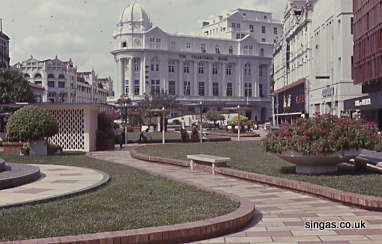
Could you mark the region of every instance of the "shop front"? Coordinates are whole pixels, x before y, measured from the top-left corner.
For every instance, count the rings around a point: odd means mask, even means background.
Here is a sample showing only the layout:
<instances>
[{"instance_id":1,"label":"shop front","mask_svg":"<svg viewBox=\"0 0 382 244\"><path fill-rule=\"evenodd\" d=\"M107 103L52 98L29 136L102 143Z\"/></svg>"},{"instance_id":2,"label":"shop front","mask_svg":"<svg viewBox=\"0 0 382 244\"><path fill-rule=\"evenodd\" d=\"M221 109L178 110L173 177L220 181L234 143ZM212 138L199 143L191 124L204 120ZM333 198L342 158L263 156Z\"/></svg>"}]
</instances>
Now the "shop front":
<instances>
[{"instance_id":1,"label":"shop front","mask_svg":"<svg viewBox=\"0 0 382 244\"><path fill-rule=\"evenodd\" d=\"M352 99L346 100L344 103L345 111L349 113L352 118L360 118L367 122L374 122L378 126L379 130L382 130L382 95L375 93L364 96Z\"/></svg>"},{"instance_id":2,"label":"shop front","mask_svg":"<svg viewBox=\"0 0 382 244\"><path fill-rule=\"evenodd\" d=\"M275 91L274 94L274 111L275 121L277 124L290 123L297 119L302 117L306 117L306 108L305 110L306 105L305 88L306 79L302 79L282 88Z\"/></svg>"}]
</instances>

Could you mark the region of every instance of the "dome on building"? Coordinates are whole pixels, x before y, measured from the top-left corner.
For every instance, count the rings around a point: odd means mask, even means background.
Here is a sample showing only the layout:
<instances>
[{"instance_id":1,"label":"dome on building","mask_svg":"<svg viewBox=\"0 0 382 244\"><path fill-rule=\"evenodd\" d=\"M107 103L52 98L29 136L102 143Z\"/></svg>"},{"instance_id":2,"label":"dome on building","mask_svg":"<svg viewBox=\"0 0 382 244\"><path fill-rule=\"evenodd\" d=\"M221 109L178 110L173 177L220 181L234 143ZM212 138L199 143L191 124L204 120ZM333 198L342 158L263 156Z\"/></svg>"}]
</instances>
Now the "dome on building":
<instances>
[{"instance_id":1,"label":"dome on building","mask_svg":"<svg viewBox=\"0 0 382 244\"><path fill-rule=\"evenodd\" d=\"M121 17L121 21L122 23L129 22L139 22L150 23L150 20L147 14L143 8L137 3L133 3L124 9Z\"/></svg>"}]
</instances>

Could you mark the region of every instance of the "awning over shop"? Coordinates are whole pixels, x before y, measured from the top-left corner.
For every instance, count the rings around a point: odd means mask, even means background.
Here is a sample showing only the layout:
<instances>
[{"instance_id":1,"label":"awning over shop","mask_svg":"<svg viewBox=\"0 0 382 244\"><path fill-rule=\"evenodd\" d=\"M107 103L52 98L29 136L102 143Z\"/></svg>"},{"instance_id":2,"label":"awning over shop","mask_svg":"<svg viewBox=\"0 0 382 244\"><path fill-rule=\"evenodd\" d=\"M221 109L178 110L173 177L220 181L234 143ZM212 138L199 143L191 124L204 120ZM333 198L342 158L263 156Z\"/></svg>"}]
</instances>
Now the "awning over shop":
<instances>
[{"instance_id":1,"label":"awning over shop","mask_svg":"<svg viewBox=\"0 0 382 244\"><path fill-rule=\"evenodd\" d=\"M347 100L344 101L344 109L348 111L363 110L365 110L382 109L382 95L380 94L372 94L364 96Z\"/></svg>"}]
</instances>

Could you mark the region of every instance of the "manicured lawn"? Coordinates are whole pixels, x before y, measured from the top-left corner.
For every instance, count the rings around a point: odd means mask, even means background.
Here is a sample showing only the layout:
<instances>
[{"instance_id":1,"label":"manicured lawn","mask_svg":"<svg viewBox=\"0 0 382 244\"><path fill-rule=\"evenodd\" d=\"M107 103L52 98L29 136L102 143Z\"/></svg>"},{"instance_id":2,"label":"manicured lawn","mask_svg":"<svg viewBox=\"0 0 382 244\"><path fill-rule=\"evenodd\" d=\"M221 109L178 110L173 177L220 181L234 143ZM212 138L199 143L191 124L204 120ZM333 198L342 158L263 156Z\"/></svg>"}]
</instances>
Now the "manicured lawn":
<instances>
[{"instance_id":1,"label":"manicured lawn","mask_svg":"<svg viewBox=\"0 0 382 244\"><path fill-rule=\"evenodd\" d=\"M153 226L158 226L200 220L226 214L235 210L239 204L216 194L202 191L193 187L170 181L159 177L155 177L129 167L89 158L82 154L70 154L59 156L21 158L14 153L8 153L0 152L0 157L9 162L69 165L99 169L111 175L113 179L107 185L95 191L73 197L40 204L4 209L0 209L0 241L25 239L55 236L71 235L109 231L132 229Z\"/></svg>"},{"instance_id":2,"label":"manicured lawn","mask_svg":"<svg viewBox=\"0 0 382 244\"><path fill-rule=\"evenodd\" d=\"M279 158L273 154L264 152L258 141L250 141L248 142L233 142L215 143L193 144L181 145L183 144L148 146L139 148L138 152L150 155L185 160L187 154L200 154L198 153L208 154L231 157L231 161L228 166L239 170L280 177L303 181L351 192L378 196L382 197L382 175L369 172L357 172L354 167L340 165L338 173L329 175L310 176L308 175L299 175L295 174L295 166Z\"/></svg>"}]
</instances>

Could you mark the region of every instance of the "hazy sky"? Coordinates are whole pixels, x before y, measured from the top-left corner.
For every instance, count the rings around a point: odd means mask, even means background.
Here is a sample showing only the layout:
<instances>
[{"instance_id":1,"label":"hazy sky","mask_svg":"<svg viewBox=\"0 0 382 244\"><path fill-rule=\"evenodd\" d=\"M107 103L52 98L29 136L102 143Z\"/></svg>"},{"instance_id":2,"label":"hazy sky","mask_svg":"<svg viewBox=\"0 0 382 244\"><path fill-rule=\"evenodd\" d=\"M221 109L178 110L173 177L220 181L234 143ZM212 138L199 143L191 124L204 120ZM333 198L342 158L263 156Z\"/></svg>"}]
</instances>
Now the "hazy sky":
<instances>
[{"instance_id":1,"label":"hazy sky","mask_svg":"<svg viewBox=\"0 0 382 244\"><path fill-rule=\"evenodd\" d=\"M11 64L24 60L32 55L38 59L44 59L53 58L57 55L62 60L72 59L77 66L79 71L87 71L93 69L101 76L114 76L114 61L110 52L112 48L112 34L121 15L123 8L128 6L133 0L0 0L0 16L3 20L3 30L10 38L10 46ZM199 21L213 15L217 15L227 10L233 10L237 8L246 8L273 12L276 19L280 19L287 0L137 0L147 12L154 26L158 26L165 31L171 33L198 33L201 25Z\"/></svg>"}]
</instances>

